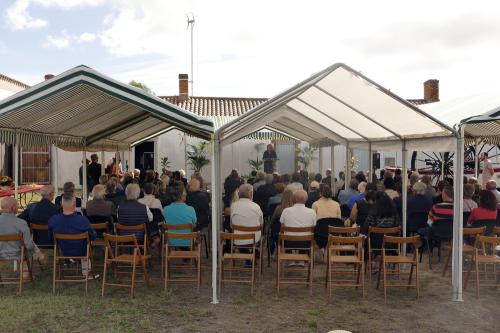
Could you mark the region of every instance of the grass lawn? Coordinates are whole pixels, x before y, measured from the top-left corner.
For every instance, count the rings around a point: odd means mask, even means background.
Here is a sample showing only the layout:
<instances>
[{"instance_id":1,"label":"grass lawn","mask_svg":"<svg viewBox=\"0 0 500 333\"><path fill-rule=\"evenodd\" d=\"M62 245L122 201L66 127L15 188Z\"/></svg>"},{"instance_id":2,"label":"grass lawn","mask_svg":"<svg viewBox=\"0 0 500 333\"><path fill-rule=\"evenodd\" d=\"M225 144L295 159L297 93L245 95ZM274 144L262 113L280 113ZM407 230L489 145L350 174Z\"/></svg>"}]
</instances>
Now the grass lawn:
<instances>
[{"instance_id":1,"label":"grass lawn","mask_svg":"<svg viewBox=\"0 0 500 333\"><path fill-rule=\"evenodd\" d=\"M136 299L130 299L127 290L108 287L106 298L100 298L100 280L89 282L89 295L84 297L82 285L59 285L57 296L51 293L51 267L42 271L36 266L36 285L26 284L22 297L16 296L16 289L11 286L0 289L0 332L201 332L325 332L335 329L343 329L355 332L498 332L500 328L500 289L483 288L480 300L476 300L472 283L464 295L465 302L452 302L449 273L447 278L441 278L441 264L435 264L433 273L429 271L425 262L421 266L421 297L418 301L413 290L391 289L385 305L382 290L376 290L375 277L372 282L367 281L367 294L365 300L355 289L335 290L333 299L329 300L324 285L324 266L321 262L316 265L314 277L314 295L310 297L306 288L299 286L284 287L278 299L275 290L275 267L265 268L262 282L257 284L255 295L250 297L249 287L242 285L228 285L223 287L219 305L211 305L210 273L209 262L204 262L204 281L200 292L188 285L173 286L168 292L163 292L157 258L153 263L153 286L148 290L142 283L137 285Z\"/></svg>"}]
</instances>

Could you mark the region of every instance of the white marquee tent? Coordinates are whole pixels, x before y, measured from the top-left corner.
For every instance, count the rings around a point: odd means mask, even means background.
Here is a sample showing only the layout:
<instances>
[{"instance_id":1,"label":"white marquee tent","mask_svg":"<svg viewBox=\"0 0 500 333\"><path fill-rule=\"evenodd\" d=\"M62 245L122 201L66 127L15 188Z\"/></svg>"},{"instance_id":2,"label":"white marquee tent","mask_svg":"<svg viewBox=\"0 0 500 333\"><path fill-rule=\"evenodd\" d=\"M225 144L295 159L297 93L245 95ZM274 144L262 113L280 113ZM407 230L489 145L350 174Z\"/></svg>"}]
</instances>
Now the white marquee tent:
<instances>
[{"instance_id":1,"label":"white marquee tent","mask_svg":"<svg viewBox=\"0 0 500 333\"><path fill-rule=\"evenodd\" d=\"M212 235L213 253L217 253L217 242L221 216L222 178L220 173L221 155L221 148L255 131L265 127L287 133L311 144L328 142L332 145L346 145L346 161L350 161L350 155L353 148L369 150L370 159L374 150L403 152L403 169L407 168L408 150L433 151L457 151L457 132L451 127L446 125L344 64L334 64L271 99L231 122L224 125L215 132L214 139L212 178L212 206L213 222ZM461 300L461 263L455 254L453 264L453 289L454 299ZM213 302L217 303L217 259L213 255L212 272ZM460 231L455 215L454 232L455 239L461 239ZM406 191L403 191L403 211L406 212ZM346 163L346 183L350 175L349 163ZM403 232L406 233L406 214L403 214ZM461 193L455 192L455 198L461 197ZM403 176L405 189L407 179ZM457 254L456 247L453 252Z\"/></svg>"}]
</instances>

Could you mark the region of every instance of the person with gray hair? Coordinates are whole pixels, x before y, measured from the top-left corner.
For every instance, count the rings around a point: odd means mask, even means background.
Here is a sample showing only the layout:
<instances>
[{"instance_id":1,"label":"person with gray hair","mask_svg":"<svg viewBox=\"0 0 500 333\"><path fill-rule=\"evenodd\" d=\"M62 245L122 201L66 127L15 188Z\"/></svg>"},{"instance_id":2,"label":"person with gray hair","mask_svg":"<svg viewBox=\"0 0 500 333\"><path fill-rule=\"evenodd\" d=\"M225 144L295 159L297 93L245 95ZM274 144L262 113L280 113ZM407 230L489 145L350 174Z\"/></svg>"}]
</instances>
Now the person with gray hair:
<instances>
[{"instance_id":1,"label":"person with gray hair","mask_svg":"<svg viewBox=\"0 0 500 333\"><path fill-rule=\"evenodd\" d=\"M498 204L499 201L500 203L500 193L497 189L497 184L495 180L490 180L485 184L486 190L487 190L491 191L495 196Z\"/></svg>"},{"instance_id":2,"label":"person with gray hair","mask_svg":"<svg viewBox=\"0 0 500 333\"><path fill-rule=\"evenodd\" d=\"M263 225L263 214L260 206L252 201L253 197L253 187L249 184L243 184L238 188L239 199L231 205L231 211L230 215L231 225L246 226L259 226ZM247 245L251 244L252 240L235 240L235 245ZM261 236L261 232L255 232L255 241L260 243ZM245 232L235 231L235 233L247 233Z\"/></svg>"},{"instance_id":3,"label":"person with gray hair","mask_svg":"<svg viewBox=\"0 0 500 333\"><path fill-rule=\"evenodd\" d=\"M88 218L84 216L76 214L76 200L74 196L68 193L64 193L62 196L61 201L63 212L51 217L48 224L49 236L53 238L53 234L75 234L88 233L89 240L91 241L96 239L96 233L92 228ZM58 243L59 248L63 256L74 257L82 257L87 255L87 240L60 240ZM91 269L91 262L81 258L82 275L87 277L89 279L97 278L99 275L92 275L90 271Z\"/></svg>"},{"instance_id":4,"label":"person with gray hair","mask_svg":"<svg viewBox=\"0 0 500 333\"><path fill-rule=\"evenodd\" d=\"M357 190L359 183L355 178L352 178L349 183L349 187L344 190L341 190L338 196L338 199L341 206L344 205L348 205L349 200L353 197L359 194Z\"/></svg>"},{"instance_id":5,"label":"person with gray hair","mask_svg":"<svg viewBox=\"0 0 500 333\"><path fill-rule=\"evenodd\" d=\"M113 202L105 200L106 192L104 185L95 185L92 192L92 197L93 199L88 202L86 206L86 215L90 217L91 216L105 216L107 217L116 216L116 208L113 203Z\"/></svg>"},{"instance_id":6,"label":"person with gray hair","mask_svg":"<svg viewBox=\"0 0 500 333\"><path fill-rule=\"evenodd\" d=\"M153 214L147 206L137 202L140 195L140 188L138 184L132 183L125 188L126 201L125 199L118 207L117 212L117 219L119 224L131 226L144 224L146 226L148 238L152 241L152 246L157 246L159 243L158 226L153 224ZM141 230L137 232L134 232L139 242L142 242L144 238L144 234Z\"/></svg>"},{"instance_id":7,"label":"person with gray hair","mask_svg":"<svg viewBox=\"0 0 500 333\"><path fill-rule=\"evenodd\" d=\"M50 218L55 215L60 213L61 207L51 203L54 198L54 187L51 185L47 185L41 188L41 193L42 199L38 202L31 203L27 207L18 217L24 220L29 224L31 223L42 224L47 225ZM53 244L48 237L47 232L41 232L35 231L33 237L35 242L39 245L48 245Z\"/></svg>"},{"instance_id":8,"label":"person with gray hair","mask_svg":"<svg viewBox=\"0 0 500 333\"><path fill-rule=\"evenodd\" d=\"M283 210L280 219L281 224L288 227L314 227L316 224L316 214L314 210L305 206L308 198L307 192L303 190L295 190L293 194L294 205ZM289 241L284 246L296 248L306 248L310 247L310 241L302 242ZM290 266L296 265L305 266L304 262L289 262ZM295 232L291 234L298 236L304 235L308 235L311 233Z\"/></svg>"},{"instance_id":9,"label":"person with gray hair","mask_svg":"<svg viewBox=\"0 0 500 333\"><path fill-rule=\"evenodd\" d=\"M151 209L158 209L162 211L163 207L159 199L156 198L154 193L156 190L156 185L153 183L149 182L144 184L144 197L137 200L141 203L147 206Z\"/></svg>"},{"instance_id":10,"label":"person with gray hair","mask_svg":"<svg viewBox=\"0 0 500 333\"><path fill-rule=\"evenodd\" d=\"M11 197L6 197L2 199L1 204L2 213L0 216L0 235L22 234L23 238L23 242L27 250L29 256L33 256L40 261L44 261L44 256L33 242L29 227L23 219L16 217L18 206L17 201ZM0 242L0 259L9 260L16 260L20 259L21 251L21 242Z\"/></svg>"},{"instance_id":11,"label":"person with gray hair","mask_svg":"<svg viewBox=\"0 0 500 333\"><path fill-rule=\"evenodd\" d=\"M474 184L472 184L466 183L468 184L464 184L463 192L463 212L472 212L472 209L477 208L478 204L472 199L475 193L475 188Z\"/></svg>"},{"instance_id":12,"label":"person with gray hair","mask_svg":"<svg viewBox=\"0 0 500 333\"><path fill-rule=\"evenodd\" d=\"M407 209L408 219L410 224L416 219L420 216L427 216L432 207L432 200L425 195L426 191L427 185L421 182L416 182L412 188L412 195L407 197ZM424 221L427 219L425 217Z\"/></svg>"},{"instance_id":13,"label":"person with gray hair","mask_svg":"<svg viewBox=\"0 0 500 333\"><path fill-rule=\"evenodd\" d=\"M265 178L266 174L264 172L258 171L256 177L255 181L253 185L253 189L255 193L256 192L260 186L264 185L266 182L265 183Z\"/></svg>"},{"instance_id":14,"label":"person with gray hair","mask_svg":"<svg viewBox=\"0 0 500 333\"><path fill-rule=\"evenodd\" d=\"M432 180L430 176L431 175L423 175L421 181L422 183L426 185L425 196L429 198L431 201L436 195L436 191L434 187L432 185Z\"/></svg>"}]
</instances>

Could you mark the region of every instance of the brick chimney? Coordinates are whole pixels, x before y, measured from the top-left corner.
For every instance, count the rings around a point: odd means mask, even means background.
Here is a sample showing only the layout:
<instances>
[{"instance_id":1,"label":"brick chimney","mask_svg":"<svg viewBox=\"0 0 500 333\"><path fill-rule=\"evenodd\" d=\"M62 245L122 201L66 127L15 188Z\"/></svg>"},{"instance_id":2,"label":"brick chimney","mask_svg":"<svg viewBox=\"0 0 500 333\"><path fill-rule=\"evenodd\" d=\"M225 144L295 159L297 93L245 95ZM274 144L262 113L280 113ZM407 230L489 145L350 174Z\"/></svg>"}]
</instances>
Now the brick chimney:
<instances>
[{"instance_id":1,"label":"brick chimney","mask_svg":"<svg viewBox=\"0 0 500 333\"><path fill-rule=\"evenodd\" d=\"M188 99L189 95L188 91L189 89L189 83L188 74L179 74L178 79L179 77L179 100L184 101Z\"/></svg>"},{"instance_id":2,"label":"brick chimney","mask_svg":"<svg viewBox=\"0 0 500 333\"><path fill-rule=\"evenodd\" d=\"M435 79L431 79L424 82L424 98L427 103L436 102L440 101L439 100L439 80Z\"/></svg>"},{"instance_id":3,"label":"brick chimney","mask_svg":"<svg viewBox=\"0 0 500 333\"><path fill-rule=\"evenodd\" d=\"M44 77L45 80L47 80L51 79L55 77L53 74L45 74Z\"/></svg>"}]
</instances>

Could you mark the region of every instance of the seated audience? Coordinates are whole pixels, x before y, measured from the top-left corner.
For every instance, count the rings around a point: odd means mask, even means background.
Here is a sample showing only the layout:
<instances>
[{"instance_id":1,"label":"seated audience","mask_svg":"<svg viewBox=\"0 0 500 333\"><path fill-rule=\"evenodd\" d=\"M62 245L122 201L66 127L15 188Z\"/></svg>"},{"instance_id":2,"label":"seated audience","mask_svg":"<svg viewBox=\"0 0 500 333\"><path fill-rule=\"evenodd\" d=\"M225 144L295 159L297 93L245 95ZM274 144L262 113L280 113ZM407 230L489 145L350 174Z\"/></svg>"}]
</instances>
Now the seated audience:
<instances>
[{"instance_id":1,"label":"seated audience","mask_svg":"<svg viewBox=\"0 0 500 333\"><path fill-rule=\"evenodd\" d=\"M491 180L486 183L486 190L491 191L494 195L496 199L497 203L499 203L500 201L500 193L497 189L497 184L495 180Z\"/></svg>"},{"instance_id":2,"label":"seated audience","mask_svg":"<svg viewBox=\"0 0 500 333\"><path fill-rule=\"evenodd\" d=\"M393 200L398 197L399 197L399 193L396 190L396 184L394 179L392 178L386 178L383 183L385 189L385 193L388 195L391 200Z\"/></svg>"},{"instance_id":3,"label":"seated audience","mask_svg":"<svg viewBox=\"0 0 500 333\"><path fill-rule=\"evenodd\" d=\"M259 205L253 202L253 187L249 184L244 184L240 186L238 193L240 199L231 205L231 225L244 226L259 226L263 225L263 214ZM248 245L253 242L250 240L234 240L235 245ZM255 232L255 242L259 244L261 237L261 232ZM249 232L233 231L236 233L247 233ZM243 252L247 252L244 249Z\"/></svg>"},{"instance_id":4,"label":"seated audience","mask_svg":"<svg viewBox=\"0 0 500 333\"><path fill-rule=\"evenodd\" d=\"M349 199L347 205L351 211L356 202L363 199L364 197L367 185L367 182L363 182L365 181L361 182L360 182L357 188L358 192L358 194L354 196Z\"/></svg>"},{"instance_id":5,"label":"seated audience","mask_svg":"<svg viewBox=\"0 0 500 333\"><path fill-rule=\"evenodd\" d=\"M256 170L252 170L250 174L250 176L247 180L247 183L251 185L253 185L256 180L257 171Z\"/></svg>"},{"instance_id":6,"label":"seated audience","mask_svg":"<svg viewBox=\"0 0 500 333\"><path fill-rule=\"evenodd\" d=\"M317 220L324 218L340 218L341 216L340 205L336 201L332 200L332 193L331 189L329 185L325 183L320 185L320 198L312 204L312 208L316 215Z\"/></svg>"},{"instance_id":7,"label":"seated audience","mask_svg":"<svg viewBox=\"0 0 500 333\"><path fill-rule=\"evenodd\" d=\"M289 183L286 187L286 189L291 189L292 191L299 190L303 190L303 184L300 182L301 178L300 174L297 172L296 172L292 174L291 179L291 183Z\"/></svg>"},{"instance_id":8,"label":"seated audience","mask_svg":"<svg viewBox=\"0 0 500 333\"><path fill-rule=\"evenodd\" d=\"M92 196L93 199L87 202L86 209L86 216L116 216L116 208L113 203L113 202L105 200L106 191L104 185L97 185L93 187Z\"/></svg>"},{"instance_id":9,"label":"seated audience","mask_svg":"<svg viewBox=\"0 0 500 333\"><path fill-rule=\"evenodd\" d=\"M377 188L376 184L372 183L368 183L365 188L365 190L363 198L355 202L351 211L350 217L352 222L357 224L358 226L362 226L365 222L368 215L375 203L376 199Z\"/></svg>"},{"instance_id":10,"label":"seated audience","mask_svg":"<svg viewBox=\"0 0 500 333\"><path fill-rule=\"evenodd\" d=\"M168 205L172 202L170 192L169 194L169 189L170 177L167 175L163 175L160 180L157 197L160 201L163 208L164 207Z\"/></svg>"},{"instance_id":11,"label":"seated audience","mask_svg":"<svg viewBox=\"0 0 500 333\"><path fill-rule=\"evenodd\" d=\"M117 183L114 179L110 179L106 184L106 191L105 200L108 201L112 202L115 208L117 209L126 199L127 198L123 195L119 195L117 192Z\"/></svg>"},{"instance_id":12,"label":"seated audience","mask_svg":"<svg viewBox=\"0 0 500 333\"><path fill-rule=\"evenodd\" d=\"M188 186L188 191L186 200L186 204L194 208L196 214L196 218L197 222L196 230L201 230L208 227L210 219L211 214L210 207L210 199L209 195L206 191L202 191L199 179L195 178L192 178Z\"/></svg>"},{"instance_id":13,"label":"seated audience","mask_svg":"<svg viewBox=\"0 0 500 333\"><path fill-rule=\"evenodd\" d=\"M375 203L369 213L363 225L361 225L361 234L367 234L369 226L378 227L394 227L399 225L399 217L394 203L392 199L384 192L376 192L376 199ZM376 245L374 246L374 242L372 239L372 246L376 247L380 247L382 239L378 239L380 240L376 240Z\"/></svg>"},{"instance_id":14,"label":"seated audience","mask_svg":"<svg viewBox=\"0 0 500 333\"><path fill-rule=\"evenodd\" d=\"M276 193L271 197L269 198L267 210L269 216L272 216L274 212L274 208L281 203L282 196L285 189L285 185L279 182L274 185Z\"/></svg>"},{"instance_id":15,"label":"seated audience","mask_svg":"<svg viewBox=\"0 0 500 333\"><path fill-rule=\"evenodd\" d=\"M156 198L154 194L156 187L153 182L148 182L144 184L144 197L139 199L138 202L143 204L147 206L151 209L158 209L162 211L163 207L160 200Z\"/></svg>"},{"instance_id":16,"label":"seated audience","mask_svg":"<svg viewBox=\"0 0 500 333\"><path fill-rule=\"evenodd\" d=\"M259 171L256 176L255 181L253 185L253 189L255 193L261 185L267 184L266 183L265 178L266 174L263 172Z\"/></svg>"},{"instance_id":17,"label":"seated audience","mask_svg":"<svg viewBox=\"0 0 500 333\"><path fill-rule=\"evenodd\" d=\"M305 204L307 200L307 192L299 189L293 192L294 205L283 210L279 221L286 227L314 227L316 224L316 215L313 209L307 208ZM287 241L284 247L301 248L307 248L311 246L309 241L304 242L298 241ZM286 233L298 236L307 235L310 233L295 232L297 233L289 232ZM291 262L290 265L299 265L304 266L305 262Z\"/></svg>"},{"instance_id":18,"label":"seated audience","mask_svg":"<svg viewBox=\"0 0 500 333\"><path fill-rule=\"evenodd\" d=\"M272 174L266 174L264 178L265 184L259 186L255 192L254 196L254 200L260 207L262 212L267 216L267 209L270 198L276 194L276 190L274 184L274 178ZM254 186L255 189L255 183Z\"/></svg>"},{"instance_id":19,"label":"seated audience","mask_svg":"<svg viewBox=\"0 0 500 333\"><path fill-rule=\"evenodd\" d=\"M313 180L310 184L309 186L309 190L308 197L306 204L306 207L311 208L314 202L316 202L320 197L321 196L319 191L320 185L321 184L317 181Z\"/></svg>"},{"instance_id":20,"label":"seated audience","mask_svg":"<svg viewBox=\"0 0 500 333\"><path fill-rule=\"evenodd\" d=\"M81 198L75 196L75 191L75 186L73 182L67 182L63 184L63 193L57 197L55 199L55 203L56 205L61 207L61 203L62 195L66 194L74 196L76 201L76 212L81 213L82 202Z\"/></svg>"},{"instance_id":21,"label":"seated audience","mask_svg":"<svg viewBox=\"0 0 500 333\"><path fill-rule=\"evenodd\" d=\"M5 197L0 202L2 213L0 216L0 235L22 234L24 244L28 252L28 256L40 261L44 261L44 255L33 242L29 227L26 222L20 218L16 217L18 206L17 201L11 197ZM21 251L21 242L0 242L0 259L9 260L16 260L20 259Z\"/></svg>"},{"instance_id":22,"label":"seated audience","mask_svg":"<svg viewBox=\"0 0 500 333\"><path fill-rule=\"evenodd\" d=\"M63 213L51 217L49 221L49 235L51 238L54 233L65 234L78 234L87 232L90 240L95 240L96 236L96 232L93 230L89 221L86 217L76 214L76 198L70 193L64 193L61 198L61 202ZM85 256L87 252L87 245L86 241L74 240L61 240L59 243L60 249L63 256ZM91 263L83 259L81 261L82 275L87 276L91 269ZM91 275L90 278L94 278Z\"/></svg>"},{"instance_id":23,"label":"seated audience","mask_svg":"<svg viewBox=\"0 0 500 333\"><path fill-rule=\"evenodd\" d=\"M445 187L449 187L451 185L445 180L440 180L437 185L437 189L436 194L433 199L433 204L437 204L443 202L442 199L442 195L441 195Z\"/></svg>"},{"instance_id":24,"label":"seated audience","mask_svg":"<svg viewBox=\"0 0 500 333\"><path fill-rule=\"evenodd\" d=\"M497 216L497 201L493 193L487 190L480 191L480 200L479 207L473 209L467 221L468 225L472 225L475 221L480 220L496 220Z\"/></svg>"},{"instance_id":25,"label":"seated audience","mask_svg":"<svg viewBox=\"0 0 500 333\"><path fill-rule=\"evenodd\" d=\"M234 192L238 190L239 186L243 184L243 180L239 177L237 170L233 169L230 174L225 180L224 185L224 205L225 207L229 207L231 202L231 199L234 193Z\"/></svg>"},{"instance_id":26,"label":"seated audience","mask_svg":"<svg viewBox=\"0 0 500 333\"><path fill-rule=\"evenodd\" d=\"M54 187L51 185L46 185L40 190L41 198L39 202L30 203L27 207L18 217L24 220L28 223L32 222L40 224L47 224L50 217L60 212L60 207L52 203L54 196Z\"/></svg>"},{"instance_id":27,"label":"seated audience","mask_svg":"<svg viewBox=\"0 0 500 333\"><path fill-rule=\"evenodd\" d=\"M463 203L463 212L471 212L473 209L478 207L478 204L471 198L473 197L475 192L475 188L473 184L464 184Z\"/></svg>"},{"instance_id":28,"label":"seated audience","mask_svg":"<svg viewBox=\"0 0 500 333\"><path fill-rule=\"evenodd\" d=\"M332 188L332 170L329 168L327 168L326 171L325 176L321 181L321 183L324 183L330 186L331 190Z\"/></svg>"},{"instance_id":29,"label":"seated audience","mask_svg":"<svg viewBox=\"0 0 500 333\"><path fill-rule=\"evenodd\" d=\"M449 223L453 223L454 209L454 196L453 187L447 186L442 189L441 194L441 202L433 205L431 210L429 213L428 226L419 229L418 232L422 237L426 237L429 235L433 222L437 220L446 220L451 222Z\"/></svg>"},{"instance_id":30,"label":"seated audience","mask_svg":"<svg viewBox=\"0 0 500 333\"><path fill-rule=\"evenodd\" d=\"M142 224L146 225L148 236L154 247L159 243L158 230L158 226L153 223L153 214L147 206L140 203L138 201L140 194L140 188L138 184L130 184L125 188L126 199L118 206L117 215L118 223L125 225L138 225ZM143 234L142 232L135 232L137 239L142 240Z\"/></svg>"},{"instance_id":31,"label":"seated audience","mask_svg":"<svg viewBox=\"0 0 500 333\"><path fill-rule=\"evenodd\" d=\"M416 182L412 187L412 196L407 197L407 214L410 215L420 213L427 213L431 210L432 206L432 201L426 195L427 185L421 182Z\"/></svg>"},{"instance_id":32,"label":"seated audience","mask_svg":"<svg viewBox=\"0 0 500 333\"><path fill-rule=\"evenodd\" d=\"M270 252L273 253L275 248L278 241L278 237L280 232L281 224L280 219L282 211L287 208L292 207L294 203L293 200L293 191L289 189L288 190L284 190L282 195L280 204L276 206L270 220L271 230L271 235Z\"/></svg>"},{"instance_id":33,"label":"seated audience","mask_svg":"<svg viewBox=\"0 0 500 333\"><path fill-rule=\"evenodd\" d=\"M334 198L338 196L340 191L344 189L345 189L345 172L341 171L339 173L339 178L335 183L335 190L333 194Z\"/></svg>"},{"instance_id":34,"label":"seated audience","mask_svg":"<svg viewBox=\"0 0 500 333\"><path fill-rule=\"evenodd\" d=\"M110 177L106 174L99 176L99 180L98 184L102 185L106 185L107 181L108 183L109 178Z\"/></svg>"},{"instance_id":35,"label":"seated audience","mask_svg":"<svg viewBox=\"0 0 500 333\"><path fill-rule=\"evenodd\" d=\"M436 191L434 187L432 185L432 177L431 179L430 175L423 175L421 181L423 183L426 185L425 196L431 200L435 197L436 193Z\"/></svg>"},{"instance_id":36,"label":"seated audience","mask_svg":"<svg viewBox=\"0 0 500 333\"><path fill-rule=\"evenodd\" d=\"M348 188L340 191L338 196L339 204L342 205L347 205L350 199L358 194L357 190L359 182L355 179L351 179Z\"/></svg>"},{"instance_id":37,"label":"seated audience","mask_svg":"<svg viewBox=\"0 0 500 333\"><path fill-rule=\"evenodd\" d=\"M186 200L187 194L182 182L183 181L176 181L173 185L172 200L174 201L163 209L163 214L168 225L193 224L193 230L197 222L197 216L194 208L186 204ZM173 239L169 239L169 245L181 247L186 247L191 245L191 240L187 239ZM192 232L188 229L182 229L182 230L171 231L179 234Z\"/></svg>"}]
</instances>

